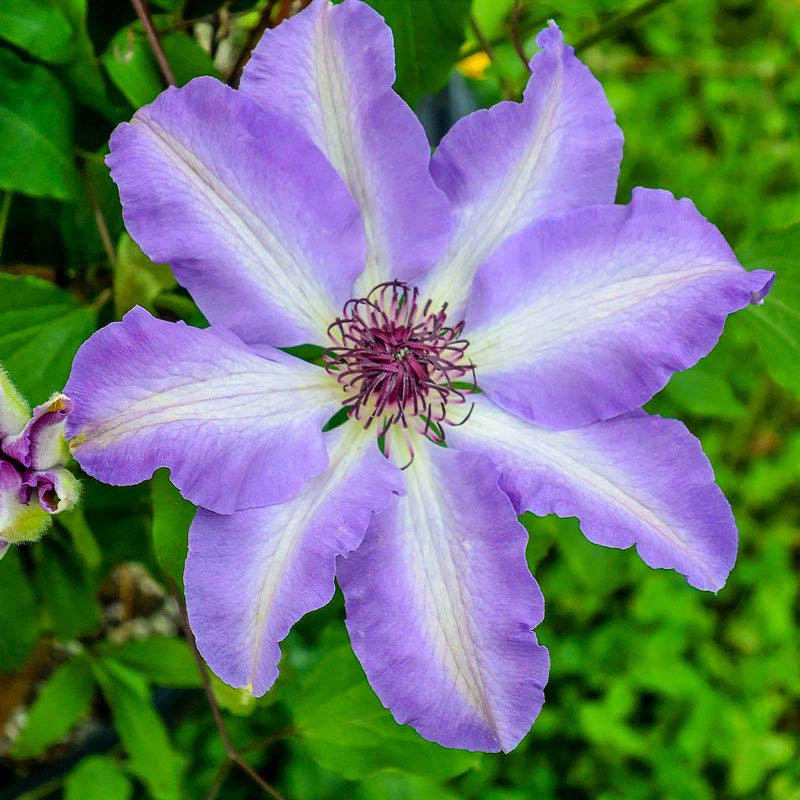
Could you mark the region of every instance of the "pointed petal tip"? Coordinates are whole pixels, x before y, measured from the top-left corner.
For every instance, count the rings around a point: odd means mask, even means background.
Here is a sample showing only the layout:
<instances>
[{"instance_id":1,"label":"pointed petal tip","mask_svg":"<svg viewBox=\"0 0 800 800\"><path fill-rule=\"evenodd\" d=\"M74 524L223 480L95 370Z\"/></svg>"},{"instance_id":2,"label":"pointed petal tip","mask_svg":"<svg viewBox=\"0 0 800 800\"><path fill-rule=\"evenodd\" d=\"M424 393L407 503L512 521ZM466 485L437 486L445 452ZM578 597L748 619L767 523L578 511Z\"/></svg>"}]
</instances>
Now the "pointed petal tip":
<instances>
[{"instance_id":1,"label":"pointed petal tip","mask_svg":"<svg viewBox=\"0 0 800 800\"><path fill-rule=\"evenodd\" d=\"M551 19L547 22L547 26L540 31L536 38L536 44L541 48L545 48L555 46L564 46L564 40L563 33L555 20Z\"/></svg>"}]
</instances>

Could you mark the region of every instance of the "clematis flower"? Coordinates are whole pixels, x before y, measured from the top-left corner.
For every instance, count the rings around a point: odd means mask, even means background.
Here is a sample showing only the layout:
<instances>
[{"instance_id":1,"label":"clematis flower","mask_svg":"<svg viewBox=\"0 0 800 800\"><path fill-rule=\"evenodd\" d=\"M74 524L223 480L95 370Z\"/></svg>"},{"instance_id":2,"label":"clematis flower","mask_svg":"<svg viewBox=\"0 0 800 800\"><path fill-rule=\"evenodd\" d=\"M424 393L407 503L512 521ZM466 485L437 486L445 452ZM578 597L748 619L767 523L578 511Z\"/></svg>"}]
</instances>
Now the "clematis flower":
<instances>
[{"instance_id":1,"label":"clematis flower","mask_svg":"<svg viewBox=\"0 0 800 800\"><path fill-rule=\"evenodd\" d=\"M728 313L762 300L773 275L743 270L719 232L688 202L661 191L637 189L628 205L614 205L623 139L601 88L552 23L540 33L525 98L475 113L456 124L433 155L412 111L395 92L392 35L378 14L357 0L335 5L316 0L304 11L265 35L235 91L208 77L168 90L114 132L108 161L121 195L127 229L153 261L169 263L211 323L204 331L158 320L138 308L93 336L79 351L67 389L77 405L68 425L75 456L87 472L110 484L135 484L165 466L182 494L200 507L191 529L185 576L187 605L199 648L213 670L228 683L262 694L276 681L280 642L302 615L332 598L335 576L344 592L349 638L373 688L398 721L445 746L492 751L513 749L529 729L542 704L549 663L532 630L543 617L543 598L525 563L526 533L516 516L524 511L579 517L587 538L610 547L636 547L646 564L678 570L696 588L718 590L735 562L735 522L698 442L683 425L639 410L677 371L689 367L714 347ZM323 369L279 349L307 343L325 347ZM325 425L346 413L345 425Z\"/></svg>"},{"instance_id":2,"label":"clematis flower","mask_svg":"<svg viewBox=\"0 0 800 800\"><path fill-rule=\"evenodd\" d=\"M5 555L11 544L36 541L44 535L50 525L52 516L73 507L79 496L79 483L64 466L70 457L63 431L66 418L72 409L72 401L63 394L54 394L46 403L35 408L32 414L4 371L0 367L0 559Z\"/></svg>"}]
</instances>

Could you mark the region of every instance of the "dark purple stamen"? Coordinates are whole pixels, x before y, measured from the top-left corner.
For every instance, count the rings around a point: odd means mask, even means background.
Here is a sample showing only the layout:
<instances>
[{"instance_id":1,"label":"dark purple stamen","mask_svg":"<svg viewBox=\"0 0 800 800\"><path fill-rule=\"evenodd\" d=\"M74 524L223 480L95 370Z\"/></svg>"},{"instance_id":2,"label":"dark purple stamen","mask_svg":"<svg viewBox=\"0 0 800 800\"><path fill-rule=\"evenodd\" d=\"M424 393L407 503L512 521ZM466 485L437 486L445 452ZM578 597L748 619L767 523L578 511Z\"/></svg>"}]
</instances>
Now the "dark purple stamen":
<instances>
[{"instance_id":1,"label":"dark purple stamen","mask_svg":"<svg viewBox=\"0 0 800 800\"><path fill-rule=\"evenodd\" d=\"M446 304L438 312L432 313L430 299L420 307L419 290L396 281L378 285L364 298L348 300L341 315L327 330L335 345L325 351L326 370L338 379L347 396L343 403L353 418L363 421L366 429L377 419L381 421L383 433L396 422L408 429L410 420L417 419L420 432L439 442L444 439L443 424L457 424L447 419L447 404L463 404L475 385L474 366L465 357L468 341L462 338L463 321L452 327L446 326ZM472 387L458 388L454 384L469 375Z\"/></svg>"}]
</instances>

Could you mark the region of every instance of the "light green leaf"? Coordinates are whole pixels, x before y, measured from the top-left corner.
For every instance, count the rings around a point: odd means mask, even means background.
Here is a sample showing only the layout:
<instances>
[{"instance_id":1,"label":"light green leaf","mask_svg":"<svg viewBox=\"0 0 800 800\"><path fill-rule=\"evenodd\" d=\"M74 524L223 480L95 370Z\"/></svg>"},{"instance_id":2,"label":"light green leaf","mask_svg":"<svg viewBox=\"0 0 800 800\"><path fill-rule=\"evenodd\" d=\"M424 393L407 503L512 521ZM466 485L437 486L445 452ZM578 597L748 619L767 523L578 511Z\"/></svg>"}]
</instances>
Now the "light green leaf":
<instances>
[{"instance_id":1,"label":"light green leaf","mask_svg":"<svg viewBox=\"0 0 800 800\"><path fill-rule=\"evenodd\" d=\"M163 636L155 636L145 639L131 640L120 645L104 644L100 649L101 653L139 672L152 682L160 686L182 688L196 688L202 685L201 679L195 659L187 643L180 639Z\"/></svg>"},{"instance_id":2,"label":"light green leaf","mask_svg":"<svg viewBox=\"0 0 800 800\"><path fill-rule=\"evenodd\" d=\"M35 600L29 580L22 570L18 553L13 547L0 562L0 672L12 670L24 662L34 646L38 637L38 623L36 613Z\"/></svg>"},{"instance_id":3,"label":"light green leaf","mask_svg":"<svg viewBox=\"0 0 800 800\"><path fill-rule=\"evenodd\" d=\"M392 769L379 772L359 784L354 794L354 800L418 800L423 797L427 800L459 800L460 795L439 785L435 782L427 778Z\"/></svg>"},{"instance_id":4,"label":"light green leaf","mask_svg":"<svg viewBox=\"0 0 800 800\"><path fill-rule=\"evenodd\" d=\"M50 63L60 63L68 57L75 32L58 3L53 0L0 0L0 36L39 59Z\"/></svg>"},{"instance_id":5,"label":"light green leaf","mask_svg":"<svg viewBox=\"0 0 800 800\"><path fill-rule=\"evenodd\" d=\"M26 723L15 742L14 756L18 758L30 758L42 754L47 748L61 739L88 711L92 700L94 685L91 671L85 658L78 657L56 669L43 686L32 706Z\"/></svg>"},{"instance_id":6,"label":"light green leaf","mask_svg":"<svg viewBox=\"0 0 800 800\"><path fill-rule=\"evenodd\" d=\"M128 778L122 771L115 760L107 756L90 756L82 759L66 779L65 785L64 800L130 800L133 793L133 786Z\"/></svg>"},{"instance_id":7,"label":"light green leaf","mask_svg":"<svg viewBox=\"0 0 800 800\"><path fill-rule=\"evenodd\" d=\"M470 0L369 0L369 4L381 14L393 31L396 51L397 77L395 88L411 105L415 104L423 94L437 91L446 83L449 73L458 58L470 12Z\"/></svg>"},{"instance_id":8,"label":"light green leaf","mask_svg":"<svg viewBox=\"0 0 800 800\"><path fill-rule=\"evenodd\" d=\"M71 537L73 546L76 552L90 569L96 569L101 563L101 553L81 507L77 506L71 510L58 515L57 522L67 530Z\"/></svg>"},{"instance_id":9,"label":"light green leaf","mask_svg":"<svg viewBox=\"0 0 800 800\"><path fill-rule=\"evenodd\" d=\"M73 122L70 98L57 78L44 66L23 61L10 51L0 48L0 165L0 189L16 191L35 196L51 197L62 200L70 200L76 195L77 179L72 150L72 132Z\"/></svg>"},{"instance_id":10,"label":"light green leaf","mask_svg":"<svg viewBox=\"0 0 800 800\"><path fill-rule=\"evenodd\" d=\"M134 107L138 108L151 102L165 87L163 78L139 24L135 23L117 32L101 59L111 80ZM210 57L194 39L182 32L173 32L160 37L161 45L174 73L177 85L183 85L193 78L202 75L219 76Z\"/></svg>"},{"instance_id":11,"label":"light green leaf","mask_svg":"<svg viewBox=\"0 0 800 800\"><path fill-rule=\"evenodd\" d=\"M118 242L113 288L116 314L120 317L134 306L139 305L153 311L153 302L159 293L176 285L176 281L168 264L155 264L147 257L127 233L123 233Z\"/></svg>"},{"instance_id":12,"label":"light green leaf","mask_svg":"<svg viewBox=\"0 0 800 800\"><path fill-rule=\"evenodd\" d=\"M183 573L188 547L188 531L196 511L195 507L181 496L178 490L170 483L168 470L162 469L155 473L151 482L153 514L153 544L156 557L161 567L175 582L178 586L182 586Z\"/></svg>"},{"instance_id":13,"label":"light green leaf","mask_svg":"<svg viewBox=\"0 0 800 800\"><path fill-rule=\"evenodd\" d=\"M94 664L95 676L109 705L115 726L123 745L130 759L129 770L142 780L155 800L179 800L181 793L180 785L183 766L182 759L172 746L165 724L153 707L148 684L144 676L124 665L110 659L102 659Z\"/></svg>"},{"instance_id":14,"label":"light green leaf","mask_svg":"<svg viewBox=\"0 0 800 800\"><path fill-rule=\"evenodd\" d=\"M63 388L69 373L72 360L79 346L95 329L95 311L79 303L69 294L47 282L33 277L0 274L0 360L20 391L32 403L41 402L54 391Z\"/></svg>"},{"instance_id":15,"label":"light green leaf","mask_svg":"<svg viewBox=\"0 0 800 800\"><path fill-rule=\"evenodd\" d=\"M735 317L752 332L757 341L771 376L780 384L800 397L800 221L783 229L765 232L738 249L738 255L743 265L749 269L770 269L776 272L775 285L762 306L748 308Z\"/></svg>"},{"instance_id":16,"label":"light green leaf","mask_svg":"<svg viewBox=\"0 0 800 800\"><path fill-rule=\"evenodd\" d=\"M690 370L674 374L663 392L676 406L694 416L724 419L738 419L746 413L745 405L735 397L729 383L722 377L709 372L698 365Z\"/></svg>"},{"instance_id":17,"label":"light green leaf","mask_svg":"<svg viewBox=\"0 0 800 800\"><path fill-rule=\"evenodd\" d=\"M479 754L447 749L422 739L411 727L398 725L372 691L350 647L343 645L336 647L306 676L292 705L296 728L305 746L321 766L348 779L362 779L372 773L390 767L425 775L436 780L443 780L464 772L478 763Z\"/></svg>"}]
</instances>

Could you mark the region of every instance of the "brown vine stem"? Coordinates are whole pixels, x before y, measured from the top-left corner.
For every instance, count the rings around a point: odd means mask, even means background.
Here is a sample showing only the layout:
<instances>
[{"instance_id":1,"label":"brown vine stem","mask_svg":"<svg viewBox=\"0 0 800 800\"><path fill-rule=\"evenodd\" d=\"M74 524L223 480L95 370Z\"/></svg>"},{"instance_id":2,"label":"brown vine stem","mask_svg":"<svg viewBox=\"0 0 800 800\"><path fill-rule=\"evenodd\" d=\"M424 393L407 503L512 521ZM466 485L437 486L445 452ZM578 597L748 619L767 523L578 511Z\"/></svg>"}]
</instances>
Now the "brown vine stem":
<instances>
[{"instance_id":1,"label":"brown vine stem","mask_svg":"<svg viewBox=\"0 0 800 800\"><path fill-rule=\"evenodd\" d=\"M188 617L180 590L171 577L165 576L170 593L177 603L181 625L200 674L206 698L226 754L226 760L221 766L212 784L209 797L216 797L232 763L243 771L267 794L276 800L286 800L283 796L258 774L246 761L243 755L233 744L223 719L220 707L214 694L207 667L198 649L194 635L189 624Z\"/></svg>"},{"instance_id":2,"label":"brown vine stem","mask_svg":"<svg viewBox=\"0 0 800 800\"><path fill-rule=\"evenodd\" d=\"M168 85L176 85L176 81L173 73L160 42L152 20L146 0L130 0L142 25L149 44L160 69L165 80Z\"/></svg>"},{"instance_id":3,"label":"brown vine stem","mask_svg":"<svg viewBox=\"0 0 800 800\"><path fill-rule=\"evenodd\" d=\"M499 77L505 93L509 97L513 96L517 93L515 89L501 72L496 60L493 47L483 32L474 16L470 16L470 26L482 50L484 51L491 61L497 65Z\"/></svg>"},{"instance_id":4,"label":"brown vine stem","mask_svg":"<svg viewBox=\"0 0 800 800\"><path fill-rule=\"evenodd\" d=\"M529 59L525 52L520 34L519 27L520 15L522 11L522 0L516 0L509 24L510 36L513 46L516 52L527 69L530 73Z\"/></svg>"}]
</instances>

